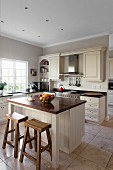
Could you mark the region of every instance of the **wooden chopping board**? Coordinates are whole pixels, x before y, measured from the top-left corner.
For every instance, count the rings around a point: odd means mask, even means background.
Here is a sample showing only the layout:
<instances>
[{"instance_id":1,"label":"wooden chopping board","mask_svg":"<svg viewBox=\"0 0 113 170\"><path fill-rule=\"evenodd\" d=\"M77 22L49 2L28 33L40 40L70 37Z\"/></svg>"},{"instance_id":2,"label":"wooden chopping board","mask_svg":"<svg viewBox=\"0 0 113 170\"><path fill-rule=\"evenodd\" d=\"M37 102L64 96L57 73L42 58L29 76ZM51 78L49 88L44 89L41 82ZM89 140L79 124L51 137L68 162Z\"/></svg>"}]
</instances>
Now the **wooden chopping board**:
<instances>
[{"instance_id":1,"label":"wooden chopping board","mask_svg":"<svg viewBox=\"0 0 113 170\"><path fill-rule=\"evenodd\" d=\"M102 93L98 93L90 92L86 92L88 93L84 93L84 95L94 96L98 96L103 95Z\"/></svg>"}]
</instances>

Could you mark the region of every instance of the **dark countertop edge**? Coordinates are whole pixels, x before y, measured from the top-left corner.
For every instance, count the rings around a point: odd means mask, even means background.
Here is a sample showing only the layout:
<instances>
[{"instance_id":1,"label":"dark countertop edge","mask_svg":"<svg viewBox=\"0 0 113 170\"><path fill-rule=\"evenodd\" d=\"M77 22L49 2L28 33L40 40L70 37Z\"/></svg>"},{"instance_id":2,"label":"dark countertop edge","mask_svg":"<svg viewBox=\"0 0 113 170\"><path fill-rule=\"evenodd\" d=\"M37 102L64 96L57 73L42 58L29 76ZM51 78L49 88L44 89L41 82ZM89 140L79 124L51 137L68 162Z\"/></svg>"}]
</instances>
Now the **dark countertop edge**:
<instances>
[{"instance_id":1,"label":"dark countertop edge","mask_svg":"<svg viewBox=\"0 0 113 170\"><path fill-rule=\"evenodd\" d=\"M7 99L8 102L13 103L15 104L24 106L29 108L33 108L34 109L43 111L54 114L58 114L62 112L70 109L85 103L87 102L84 100L80 100L79 103L76 104L68 107L69 108L62 109L59 111L46 110L44 107L44 109L42 108L38 108L38 109L35 107L31 107L30 105L22 104L17 103L19 102L11 101L14 99Z\"/></svg>"},{"instance_id":2,"label":"dark countertop edge","mask_svg":"<svg viewBox=\"0 0 113 170\"><path fill-rule=\"evenodd\" d=\"M96 95L98 96L94 95L96 96L92 95L87 95L83 94L82 96L82 94L79 96L91 97L98 98L100 98L106 95Z\"/></svg>"},{"instance_id":3,"label":"dark countertop edge","mask_svg":"<svg viewBox=\"0 0 113 170\"><path fill-rule=\"evenodd\" d=\"M89 90L91 91L87 90L80 90L76 89L78 90L69 89L65 89L65 91L63 92L71 91L75 92L74 91L78 93L79 94L81 95L79 96L84 96L91 97L100 98L107 95L107 92L97 91L93 91ZM94 92L96 94L97 93L101 93L101 94L97 96L95 95L96 96L92 95L85 95L83 94L88 92ZM60 91L56 88L54 88L55 92L59 92ZM62 92L61 91L61 93L62 93Z\"/></svg>"},{"instance_id":4,"label":"dark countertop edge","mask_svg":"<svg viewBox=\"0 0 113 170\"><path fill-rule=\"evenodd\" d=\"M3 97L13 96L13 94L2 94L4 95L0 95L1 99Z\"/></svg>"},{"instance_id":5,"label":"dark countertop edge","mask_svg":"<svg viewBox=\"0 0 113 170\"><path fill-rule=\"evenodd\" d=\"M51 92L49 91L29 91L31 92L26 91L22 91L20 92L14 93L16 92L12 93L12 95L15 94L28 94L41 92ZM7 92L7 94L8 94L8 93Z\"/></svg>"}]
</instances>

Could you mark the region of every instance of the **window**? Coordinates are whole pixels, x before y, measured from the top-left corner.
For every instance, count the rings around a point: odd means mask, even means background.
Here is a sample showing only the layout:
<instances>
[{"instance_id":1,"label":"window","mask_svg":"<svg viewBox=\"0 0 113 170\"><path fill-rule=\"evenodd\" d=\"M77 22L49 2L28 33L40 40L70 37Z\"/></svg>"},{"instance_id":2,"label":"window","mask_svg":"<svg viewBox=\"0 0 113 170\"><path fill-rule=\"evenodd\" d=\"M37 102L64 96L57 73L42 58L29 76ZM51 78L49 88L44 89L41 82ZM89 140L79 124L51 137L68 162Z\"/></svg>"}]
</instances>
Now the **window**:
<instances>
[{"instance_id":1,"label":"window","mask_svg":"<svg viewBox=\"0 0 113 170\"><path fill-rule=\"evenodd\" d=\"M27 76L28 71L27 70L28 66L28 62L24 61L15 60L7 59L1 59L1 74L2 82L6 82L7 84L4 88L4 90L8 92L11 91L21 91L26 89L28 80L28 74Z\"/></svg>"}]
</instances>

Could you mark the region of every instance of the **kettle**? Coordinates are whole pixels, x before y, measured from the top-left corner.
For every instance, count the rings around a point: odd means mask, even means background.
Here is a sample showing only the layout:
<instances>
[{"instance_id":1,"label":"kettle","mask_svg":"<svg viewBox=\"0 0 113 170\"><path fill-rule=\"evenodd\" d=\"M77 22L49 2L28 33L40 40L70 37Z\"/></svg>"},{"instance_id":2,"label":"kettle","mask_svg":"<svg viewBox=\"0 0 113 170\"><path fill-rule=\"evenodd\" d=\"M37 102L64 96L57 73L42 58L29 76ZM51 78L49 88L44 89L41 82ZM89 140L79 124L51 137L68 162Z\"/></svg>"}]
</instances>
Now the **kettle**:
<instances>
[{"instance_id":1,"label":"kettle","mask_svg":"<svg viewBox=\"0 0 113 170\"><path fill-rule=\"evenodd\" d=\"M64 91L64 86L62 85L59 86L59 91L62 92Z\"/></svg>"}]
</instances>

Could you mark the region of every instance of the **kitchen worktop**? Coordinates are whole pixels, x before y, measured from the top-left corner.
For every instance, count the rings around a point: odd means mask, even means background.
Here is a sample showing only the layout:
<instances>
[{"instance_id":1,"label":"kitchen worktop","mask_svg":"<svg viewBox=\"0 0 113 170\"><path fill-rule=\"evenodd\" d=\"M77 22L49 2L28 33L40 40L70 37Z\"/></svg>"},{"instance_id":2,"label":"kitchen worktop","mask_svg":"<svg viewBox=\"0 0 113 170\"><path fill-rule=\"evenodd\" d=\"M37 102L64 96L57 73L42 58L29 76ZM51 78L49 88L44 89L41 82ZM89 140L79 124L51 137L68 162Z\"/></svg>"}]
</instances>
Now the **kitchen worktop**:
<instances>
[{"instance_id":1,"label":"kitchen worktop","mask_svg":"<svg viewBox=\"0 0 113 170\"><path fill-rule=\"evenodd\" d=\"M107 94L107 92L98 92L92 91L78 90L64 89L64 91L63 92L59 92L59 90L55 88L52 90L55 92L63 93L67 92L65 93L70 92L72 94L80 94L80 96L84 96L93 97L101 98L100 97L108 95Z\"/></svg>"},{"instance_id":2,"label":"kitchen worktop","mask_svg":"<svg viewBox=\"0 0 113 170\"><path fill-rule=\"evenodd\" d=\"M0 95L0 97L3 97L14 96L11 94L4 93Z\"/></svg>"},{"instance_id":3,"label":"kitchen worktop","mask_svg":"<svg viewBox=\"0 0 113 170\"><path fill-rule=\"evenodd\" d=\"M87 101L77 100L78 99L63 98L55 97L53 101L50 103L42 103L39 99L37 94L35 97L34 95L34 98L35 100L31 102L30 103L27 99L27 97L18 98L14 99L8 99L8 101L15 104L19 104L23 106L28 106L26 107L33 108L39 110L40 110L51 113L56 114L57 114L72 108L85 103Z\"/></svg>"},{"instance_id":4,"label":"kitchen worktop","mask_svg":"<svg viewBox=\"0 0 113 170\"><path fill-rule=\"evenodd\" d=\"M13 94L11 95L15 94L19 94L21 93L25 94L29 94L33 93L44 92L41 90L37 90L39 91L33 90L29 91L24 91L14 92L10 92L7 94ZM48 91L43 91L46 92L50 92Z\"/></svg>"}]
</instances>

